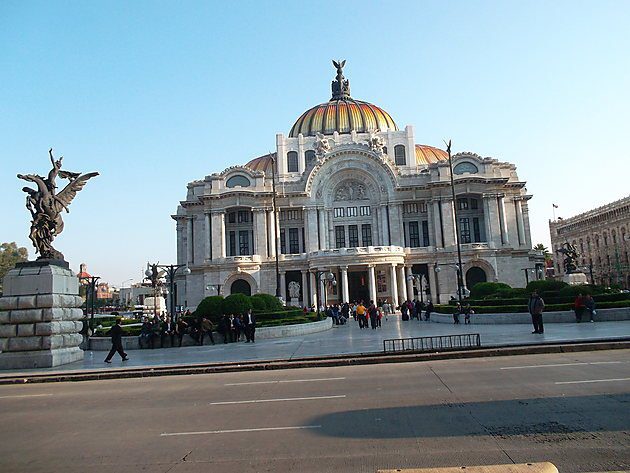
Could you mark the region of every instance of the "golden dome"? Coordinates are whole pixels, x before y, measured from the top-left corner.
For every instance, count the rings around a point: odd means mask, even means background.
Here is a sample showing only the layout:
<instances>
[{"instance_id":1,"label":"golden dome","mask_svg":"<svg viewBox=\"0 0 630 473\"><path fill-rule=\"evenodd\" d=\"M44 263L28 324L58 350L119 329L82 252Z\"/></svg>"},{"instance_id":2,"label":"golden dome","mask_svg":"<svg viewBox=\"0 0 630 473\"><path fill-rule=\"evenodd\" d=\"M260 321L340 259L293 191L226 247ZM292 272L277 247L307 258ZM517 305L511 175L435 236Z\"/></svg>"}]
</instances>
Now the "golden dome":
<instances>
[{"instance_id":1,"label":"golden dome","mask_svg":"<svg viewBox=\"0 0 630 473\"><path fill-rule=\"evenodd\" d=\"M248 162L245 166L253 171L261 171L268 175L271 175L273 161L269 154L268 154L255 158ZM274 158L277 153L273 153Z\"/></svg>"},{"instance_id":2,"label":"golden dome","mask_svg":"<svg viewBox=\"0 0 630 473\"><path fill-rule=\"evenodd\" d=\"M394 121L388 113L379 107L367 102L352 99L350 95L350 88L349 81L342 75L345 61L332 61L337 70L336 79L331 83L332 97L330 101L316 106L303 113L297 120L289 133L289 137L297 137L300 133L304 136L315 136L318 132L328 136L335 132L349 134L354 130L358 133L391 130L398 130Z\"/></svg>"},{"instance_id":3,"label":"golden dome","mask_svg":"<svg viewBox=\"0 0 630 473\"><path fill-rule=\"evenodd\" d=\"M440 161L448 161L448 153L441 149L426 145L415 144L415 151L416 163L419 165L425 165L433 163Z\"/></svg>"},{"instance_id":4,"label":"golden dome","mask_svg":"<svg viewBox=\"0 0 630 473\"><path fill-rule=\"evenodd\" d=\"M348 98L344 98L320 104L304 112L295 123L289 133L289 137L297 137L300 133L305 136L315 136L318 131L325 135L330 135L336 132L349 134L353 129L358 133L391 130L399 130L389 113L379 107L370 103Z\"/></svg>"}]
</instances>

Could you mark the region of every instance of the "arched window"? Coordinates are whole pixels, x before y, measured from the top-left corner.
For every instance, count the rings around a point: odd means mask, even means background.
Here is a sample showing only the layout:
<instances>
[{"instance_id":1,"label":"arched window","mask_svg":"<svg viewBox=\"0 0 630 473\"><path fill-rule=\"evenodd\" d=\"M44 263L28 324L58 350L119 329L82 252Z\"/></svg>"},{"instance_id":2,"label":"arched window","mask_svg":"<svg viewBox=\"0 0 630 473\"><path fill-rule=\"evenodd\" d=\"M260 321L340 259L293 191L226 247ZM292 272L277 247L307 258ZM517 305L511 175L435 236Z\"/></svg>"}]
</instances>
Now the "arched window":
<instances>
[{"instance_id":1,"label":"arched window","mask_svg":"<svg viewBox=\"0 0 630 473\"><path fill-rule=\"evenodd\" d=\"M236 279L231 285L230 290L230 294L235 294L240 293L249 296L251 295L251 286L246 280L242 279Z\"/></svg>"},{"instance_id":2,"label":"arched window","mask_svg":"<svg viewBox=\"0 0 630 473\"><path fill-rule=\"evenodd\" d=\"M290 172L298 172L298 155L296 151L291 151L287 153L287 171Z\"/></svg>"},{"instance_id":3,"label":"arched window","mask_svg":"<svg viewBox=\"0 0 630 473\"><path fill-rule=\"evenodd\" d=\"M249 187L251 184L248 178L244 176L240 175L236 175L229 178L226 183L226 187L230 188L239 187Z\"/></svg>"},{"instance_id":4,"label":"arched window","mask_svg":"<svg viewBox=\"0 0 630 473\"><path fill-rule=\"evenodd\" d=\"M394 148L395 160L395 164L398 165L406 165L406 157L405 146L403 145L396 145Z\"/></svg>"},{"instance_id":5,"label":"arched window","mask_svg":"<svg viewBox=\"0 0 630 473\"><path fill-rule=\"evenodd\" d=\"M478 173L478 169L476 165L470 162L463 162L456 165L453 170L453 173L459 175L465 173L469 173L474 174Z\"/></svg>"},{"instance_id":6,"label":"arched window","mask_svg":"<svg viewBox=\"0 0 630 473\"><path fill-rule=\"evenodd\" d=\"M487 277L486 273L482 268L478 267L471 267L466 273L466 286L469 290L477 284L483 282L487 282Z\"/></svg>"}]
</instances>

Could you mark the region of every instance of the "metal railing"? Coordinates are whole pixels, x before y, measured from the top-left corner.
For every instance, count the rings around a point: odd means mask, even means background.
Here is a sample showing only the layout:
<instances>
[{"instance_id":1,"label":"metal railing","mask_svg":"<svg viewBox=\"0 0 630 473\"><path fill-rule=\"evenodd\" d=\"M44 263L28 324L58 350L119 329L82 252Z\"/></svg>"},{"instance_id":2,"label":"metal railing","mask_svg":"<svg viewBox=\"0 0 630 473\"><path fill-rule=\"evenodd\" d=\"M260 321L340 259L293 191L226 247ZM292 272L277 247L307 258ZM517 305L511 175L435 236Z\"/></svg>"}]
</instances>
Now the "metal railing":
<instances>
[{"instance_id":1,"label":"metal railing","mask_svg":"<svg viewBox=\"0 0 630 473\"><path fill-rule=\"evenodd\" d=\"M390 352L411 351L420 352L441 351L465 349L477 348L481 347L480 334L462 334L460 335L434 336L393 339L387 339L383 340L383 349L385 353Z\"/></svg>"}]
</instances>

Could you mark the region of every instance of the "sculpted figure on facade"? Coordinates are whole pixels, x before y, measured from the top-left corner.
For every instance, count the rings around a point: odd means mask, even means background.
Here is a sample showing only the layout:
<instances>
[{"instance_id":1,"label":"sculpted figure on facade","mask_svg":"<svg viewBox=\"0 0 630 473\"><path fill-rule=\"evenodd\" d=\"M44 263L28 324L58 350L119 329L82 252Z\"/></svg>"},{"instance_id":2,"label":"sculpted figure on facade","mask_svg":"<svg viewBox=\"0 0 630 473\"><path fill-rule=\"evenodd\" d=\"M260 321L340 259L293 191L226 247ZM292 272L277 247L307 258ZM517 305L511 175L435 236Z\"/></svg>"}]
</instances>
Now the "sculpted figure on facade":
<instances>
[{"instance_id":1,"label":"sculpted figure on facade","mask_svg":"<svg viewBox=\"0 0 630 473\"><path fill-rule=\"evenodd\" d=\"M382 153L385 145L385 140L381 137L377 135L378 130L370 133L367 143L371 150L378 153Z\"/></svg>"},{"instance_id":2,"label":"sculpted figure on facade","mask_svg":"<svg viewBox=\"0 0 630 473\"><path fill-rule=\"evenodd\" d=\"M97 172L82 174L62 170L62 157L55 161L50 148L49 155L53 167L46 178L35 174L19 175L16 177L37 184L37 190L25 186L22 190L27 193L26 206L32 216L31 227L29 237L39 255L38 260L46 259L63 260L64 255L52 246L52 240L64 230L64 225L61 215L64 210L69 213L68 207L77 194L85 185L90 178L97 176ZM58 193L56 191L57 187L56 182L57 177L71 181Z\"/></svg>"},{"instance_id":3,"label":"sculpted figure on facade","mask_svg":"<svg viewBox=\"0 0 630 473\"><path fill-rule=\"evenodd\" d=\"M343 201L364 200L368 199L366 192L365 185L359 182L355 181L344 181L336 190L334 196L334 201Z\"/></svg>"},{"instance_id":4,"label":"sculpted figure on facade","mask_svg":"<svg viewBox=\"0 0 630 473\"><path fill-rule=\"evenodd\" d=\"M331 150L330 140L324 136L321 132L316 132L316 138L314 144L314 149L316 156L321 157Z\"/></svg>"},{"instance_id":5,"label":"sculpted figure on facade","mask_svg":"<svg viewBox=\"0 0 630 473\"><path fill-rule=\"evenodd\" d=\"M556 253L561 253L564 257L563 264L565 273L568 274L573 273L577 271L577 262L580 255L577 251L576 247L568 242L565 242L562 247L556 250Z\"/></svg>"},{"instance_id":6,"label":"sculpted figure on facade","mask_svg":"<svg viewBox=\"0 0 630 473\"><path fill-rule=\"evenodd\" d=\"M300 295L301 284L295 281L290 281L288 285L289 293L289 297L292 299L299 299Z\"/></svg>"}]
</instances>

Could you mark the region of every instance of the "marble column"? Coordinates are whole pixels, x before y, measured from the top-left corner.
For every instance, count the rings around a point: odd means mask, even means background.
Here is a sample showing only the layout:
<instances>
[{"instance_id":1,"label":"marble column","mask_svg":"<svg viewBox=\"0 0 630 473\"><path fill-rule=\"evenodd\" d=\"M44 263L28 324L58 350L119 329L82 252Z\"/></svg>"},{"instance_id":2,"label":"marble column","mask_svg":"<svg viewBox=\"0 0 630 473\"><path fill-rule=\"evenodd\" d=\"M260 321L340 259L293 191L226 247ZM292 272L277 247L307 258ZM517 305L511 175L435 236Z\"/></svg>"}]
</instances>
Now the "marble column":
<instances>
[{"instance_id":1,"label":"marble column","mask_svg":"<svg viewBox=\"0 0 630 473\"><path fill-rule=\"evenodd\" d=\"M349 302L349 296L348 275L348 266L343 266L341 267L342 289L342 294L343 302Z\"/></svg>"},{"instance_id":2,"label":"marble column","mask_svg":"<svg viewBox=\"0 0 630 473\"><path fill-rule=\"evenodd\" d=\"M312 208L305 209L305 220L306 251L308 253L317 251L319 249L318 238L317 210L317 209Z\"/></svg>"},{"instance_id":3,"label":"marble column","mask_svg":"<svg viewBox=\"0 0 630 473\"><path fill-rule=\"evenodd\" d=\"M515 202L516 218L517 227L519 244L520 246L524 246L526 244L525 231L524 221L522 207L522 200L516 198Z\"/></svg>"},{"instance_id":4,"label":"marble column","mask_svg":"<svg viewBox=\"0 0 630 473\"><path fill-rule=\"evenodd\" d=\"M266 209L261 208L256 208L254 211L254 237L255 243L254 243L256 254L260 255L263 259L267 257L268 246L267 239Z\"/></svg>"},{"instance_id":5,"label":"marble column","mask_svg":"<svg viewBox=\"0 0 630 473\"><path fill-rule=\"evenodd\" d=\"M282 298L286 303L287 301L286 286L286 271L281 270L283 271L280 271L280 293Z\"/></svg>"},{"instance_id":6,"label":"marble column","mask_svg":"<svg viewBox=\"0 0 630 473\"><path fill-rule=\"evenodd\" d=\"M319 242L319 249L324 250L328 248L327 229L327 215L325 209L318 209L319 231L318 230Z\"/></svg>"},{"instance_id":7,"label":"marble column","mask_svg":"<svg viewBox=\"0 0 630 473\"><path fill-rule=\"evenodd\" d=\"M509 240L505 208L504 195L500 194L498 198L499 219L499 223L501 231L502 245L509 245Z\"/></svg>"},{"instance_id":8,"label":"marble column","mask_svg":"<svg viewBox=\"0 0 630 473\"><path fill-rule=\"evenodd\" d=\"M405 273L405 269L403 265L399 265L397 268L398 274L397 280L398 286L398 290L399 304L406 300L406 290Z\"/></svg>"},{"instance_id":9,"label":"marble column","mask_svg":"<svg viewBox=\"0 0 630 473\"><path fill-rule=\"evenodd\" d=\"M308 288L307 271L302 269L301 273L302 287L301 285L302 299L302 305L307 307L310 306L310 303L308 295Z\"/></svg>"},{"instance_id":10,"label":"marble column","mask_svg":"<svg viewBox=\"0 0 630 473\"><path fill-rule=\"evenodd\" d=\"M211 260L212 256L212 242L211 225L210 214L205 212L204 217L204 262Z\"/></svg>"},{"instance_id":11,"label":"marble column","mask_svg":"<svg viewBox=\"0 0 630 473\"><path fill-rule=\"evenodd\" d=\"M377 299L376 284L376 280L375 269L374 265L368 265L368 273L369 289L370 299L376 303Z\"/></svg>"},{"instance_id":12,"label":"marble column","mask_svg":"<svg viewBox=\"0 0 630 473\"><path fill-rule=\"evenodd\" d=\"M372 246L378 246L382 244L382 240L380 234L380 226L378 218L378 211L376 206L371 206L371 219L372 241Z\"/></svg>"},{"instance_id":13,"label":"marble column","mask_svg":"<svg viewBox=\"0 0 630 473\"><path fill-rule=\"evenodd\" d=\"M319 304L317 288L317 283L316 276L314 272L310 272L309 275L310 286L311 296L311 306L315 306L316 310L319 306Z\"/></svg>"},{"instance_id":14,"label":"marble column","mask_svg":"<svg viewBox=\"0 0 630 473\"><path fill-rule=\"evenodd\" d=\"M187 222L187 265L194 265L194 238L193 221L193 217L188 217Z\"/></svg>"},{"instance_id":15,"label":"marble column","mask_svg":"<svg viewBox=\"0 0 630 473\"><path fill-rule=\"evenodd\" d=\"M434 270L435 267L433 265L429 264L429 276L428 280L431 297L431 300L435 303L433 304L437 303L436 298L437 291L437 287L436 282L437 274Z\"/></svg>"},{"instance_id":16,"label":"marble column","mask_svg":"<svg viewBox=\"0 0 630 473\"><path fill-rule=\"evenodd\" d=\"M414 294L413 290L414 284L413 279L408 276L412 276L412 270L411 266L406 266L405 268L406 274L405 276L407 292L407 299L411 301L414 299Z\"/></svg>"},{"instance_id":17,"label":"marble column","mask_svg":"<svg viewBox=\"0 0 630 473\"><path fill-rule=\"evenodd\" d=\"M453 246L456 245L455 225L454 208L454 203L452 199L446 199L441 201L442 209L442 216L443 228L445 247Z\"/></svg>"},{"instance_id":18,"label":"marble column","mask_svg":"<svg viewBox=\"0 0 630 473\"><path fill-rule=\"evenodd\" d=\"M391 301L394 306L398 306L398 287L396 269L397 264L392 264L390 267L390 285Z\"/></svg>"},{"instance_id":19,"label":"marble column","mask_svg":"<svg viewBox=\"0 0 630 473\"><path fill-rule=\"evenodd\" d=\"M496 212L494 208L496 205L496 198L491 194L484 194L483 197L484 226L485 230L485 240L489 245L490 249L496 247L496 242L494 233L498 231ZM492 205L494 200L494 206Z\"/></svg>"},{"instance_id":20,"label":"marble column","mask_svg":"<svg viewBox=\"0 0 630 473\"><path fill-rule=\"evenodd\" d=\"M212 254L214 258L225 258L226 256L225 222L225 212L221 211L211 212L212 226L211 224L212 232Z\"/></svg>"},{"instance_id":21,"label":"marble column","mask_svg":"<svg viewBox=\"0 0 630 473\"><path fill-rule=\"evenodd\" d=\"M267 237L269 253L269 257L275 257L276 253L276 243L274 226L275 224L275 216L273 210L267 210Z\"/></svg>"},{"instance_id":22,"label":"marble column","mask_svg":"<svg viewBox=\"0 0 630 473\"><path fill-rule=\"evenodd\" d=\"M379 206L379 212L381 227L381 233L382 237L381 244L384 246L390 246L389 231L389 227L387 214L386 205Z\"/></svg>"},{"instance_id":23,"label":"marble column","mask_svg":"<svg viewBox=\"0 0 630 473\"><path fill-rule=\"evenodd\" d=\"M327 231L328 239L328 248L336 248L335 237L335 232L333 218L333 210L327 210L325 214L326 216L328 233ZM347 247L347 239L345 239L346 245Z\"/></svg>"},{"instance_id":24,"label":"marble column","mask_svg":"<svg viewBox=\"0 0 630 473\"><path fill-rule=\"evenodd\" d=\"M402 224L402 213L401 209L402 205L403 204L397 203L389 205L390 218L389 219L389 224L391 231L391 245L398 246L404 246L404 238Z\"/></svg>"}]
</instances>

